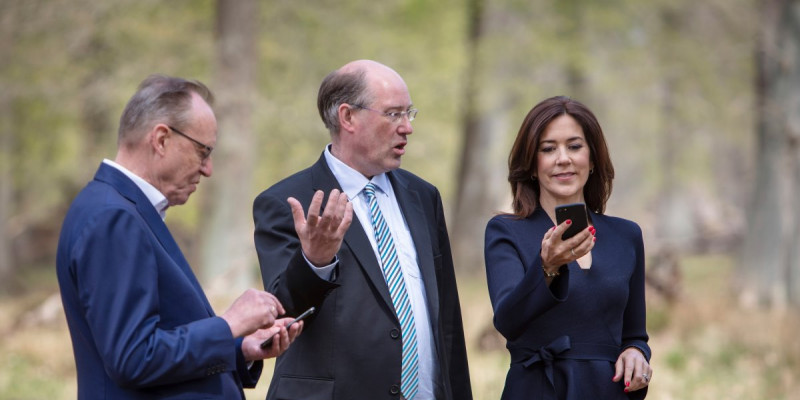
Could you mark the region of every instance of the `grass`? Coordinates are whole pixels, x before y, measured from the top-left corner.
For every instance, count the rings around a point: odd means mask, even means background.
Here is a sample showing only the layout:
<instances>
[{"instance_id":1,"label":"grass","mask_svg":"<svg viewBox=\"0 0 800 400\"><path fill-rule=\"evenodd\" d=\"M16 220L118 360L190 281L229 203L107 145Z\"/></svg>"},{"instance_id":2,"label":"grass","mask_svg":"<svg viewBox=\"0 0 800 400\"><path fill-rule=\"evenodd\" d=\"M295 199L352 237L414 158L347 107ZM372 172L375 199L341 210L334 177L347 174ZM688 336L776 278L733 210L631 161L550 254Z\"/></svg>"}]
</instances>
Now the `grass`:
<instances>
[{"instance_id":1,"label":"grass","mask_svg":"<svg viewBox=\"0 0 800 400\"><path fill-rule=\"evenodd\" d=\"M671 305L648 293L648 323L653 351L654 377L647 400L717 399L746 400L755 399L788 400L800 399L796 384L800 379L800 318L795 311L744 310L738 307L728 286L732 272L732 258L724 256L701 256L681 260L684 284L681 297ZM57 290L53 278L37 275L38 285L31 285L23 294L0 299L0 364L5 366L0 382L0 399L43 399L54 400L75 398L76 389L74 366L70 341L63 316L30 322L26 317ZM492 332L491 323L492 315L484 278L462 279L459 287L467 339L473 391L476 400L497 399L501 394L509 359L503 343ZM248 399L264 399L269 383L273 362L267 361L264 374L257 388L246 391ZM231 299L216 298L214 303L221 312Z\"/></svg>"}]
</instances>

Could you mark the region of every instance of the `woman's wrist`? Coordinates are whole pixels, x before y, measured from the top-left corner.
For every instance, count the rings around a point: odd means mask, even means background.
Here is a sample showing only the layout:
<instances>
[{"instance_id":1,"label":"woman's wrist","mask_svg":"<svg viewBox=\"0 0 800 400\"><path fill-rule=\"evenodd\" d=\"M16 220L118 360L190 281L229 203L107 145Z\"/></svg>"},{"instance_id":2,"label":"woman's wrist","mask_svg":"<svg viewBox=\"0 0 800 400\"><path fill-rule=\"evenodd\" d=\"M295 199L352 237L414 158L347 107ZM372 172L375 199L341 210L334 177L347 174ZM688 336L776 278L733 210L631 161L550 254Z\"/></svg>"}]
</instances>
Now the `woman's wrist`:
<instances>
[{"instance_id":1,"label":"woman's wrist","mask_svg":"<svg viewBox=\"0 0 800 400\"><path fill-rule=\"evenodd\" d=\"M559 275L560 275L560 267L549 267L543 264L542 265L543 272L546 278L553 278Z\"/></svg>"}]
</instances>

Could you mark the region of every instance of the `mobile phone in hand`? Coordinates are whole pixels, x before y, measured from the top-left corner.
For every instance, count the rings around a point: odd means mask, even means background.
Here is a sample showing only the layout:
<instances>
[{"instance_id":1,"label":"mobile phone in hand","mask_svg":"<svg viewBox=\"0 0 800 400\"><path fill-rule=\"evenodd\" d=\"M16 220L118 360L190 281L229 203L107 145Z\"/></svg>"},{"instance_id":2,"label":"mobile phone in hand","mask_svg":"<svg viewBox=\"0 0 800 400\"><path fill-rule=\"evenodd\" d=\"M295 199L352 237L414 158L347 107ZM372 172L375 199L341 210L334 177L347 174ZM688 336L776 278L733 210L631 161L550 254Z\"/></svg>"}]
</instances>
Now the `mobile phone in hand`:
<instances>
[{"instance_id":1,"label":"mobile phone in hand","mask_svg":"<svg viewBox=\"0 0 800 400\"><path fill-rule=\"evenodd\" d=\"M305 318L315 312L315 307L311 307L296 318L286 325L287 332L291 326L296 322L302 321ZM260 348L265 349L271 346L275 335L274 335L261 343Z\"/></svg>"},{"instance_id":2,"label":"mobile phone in hand","mask_svg":"<svg viewBox=\"0 0 800 400\"><path fill-rule=\"evenodd\" d=\"M570 204L560 205L556 207L555 212L558 226L568 219L572 222L562 236L562 240L567 240L588 227L588 218L585 205L584 203L574 203Z\"/></svg>"}]
</instances>

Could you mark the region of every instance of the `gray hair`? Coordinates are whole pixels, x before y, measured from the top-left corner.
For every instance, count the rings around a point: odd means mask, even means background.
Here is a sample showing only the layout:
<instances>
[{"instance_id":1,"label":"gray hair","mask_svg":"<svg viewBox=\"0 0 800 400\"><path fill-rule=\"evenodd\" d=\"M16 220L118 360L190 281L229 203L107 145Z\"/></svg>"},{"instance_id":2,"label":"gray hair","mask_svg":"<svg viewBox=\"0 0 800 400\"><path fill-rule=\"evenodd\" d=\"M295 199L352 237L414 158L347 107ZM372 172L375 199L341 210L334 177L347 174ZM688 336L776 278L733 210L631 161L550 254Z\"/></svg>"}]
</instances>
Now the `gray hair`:
<instances>
[{"instance_id":1,"label":"gray hair","mask_svg":"<svg viewBox=\"0 0 800 400\"><path fill-rule=\"evenodd\" d=\"M337 135L340 129L338 111L339 106L344 103L348 104L365 106L371 102L371 97L367 90L366 73L362 68L354 71L342 72L338 70L332 72L323 79L318 94L317 106L322 120L326 127L332 135Z\"/></svg>"},{"instance_id":2,"label":"gray hair","mask_svg":"<svg viewBox=\"0 0 800 400\"><path fill-rule=\"evenodd\" d=\"M146 130L150 128L157 121L161 121L172 126L184 126L189 122L192 99L192 93L196 93L211 106L213 102L213 95L209 88L199 81L155 74L148 77L141 82L136 92L128 102L120 118L118 133L118 145L130 145L137 142Z\"/></svg>"}]
</instances>

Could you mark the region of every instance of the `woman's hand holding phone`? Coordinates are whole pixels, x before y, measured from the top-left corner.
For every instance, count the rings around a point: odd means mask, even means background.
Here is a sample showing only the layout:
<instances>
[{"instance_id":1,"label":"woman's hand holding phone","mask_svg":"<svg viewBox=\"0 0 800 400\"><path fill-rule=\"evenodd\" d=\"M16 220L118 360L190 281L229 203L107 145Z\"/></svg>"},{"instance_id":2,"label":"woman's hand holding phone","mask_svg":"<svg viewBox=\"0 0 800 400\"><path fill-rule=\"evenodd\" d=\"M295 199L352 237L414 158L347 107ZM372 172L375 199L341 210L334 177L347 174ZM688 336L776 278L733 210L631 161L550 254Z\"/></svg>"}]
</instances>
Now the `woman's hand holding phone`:
<instances>
[{"instance_id":1,"label":"woman's hand holding phone","mask_svg":"<svg viewBox=\"0 0 800 400\"><path fill-rule=\"evenodd\" d=\"M563 265L576 260L589 252L593 248L595 239L595 228L588 226L588 219L583 202L556 207L555 214L559 224L547 231L542 241L541 254L544 269L546 273L555 273Z\"/></svg>"}]
</instances>

